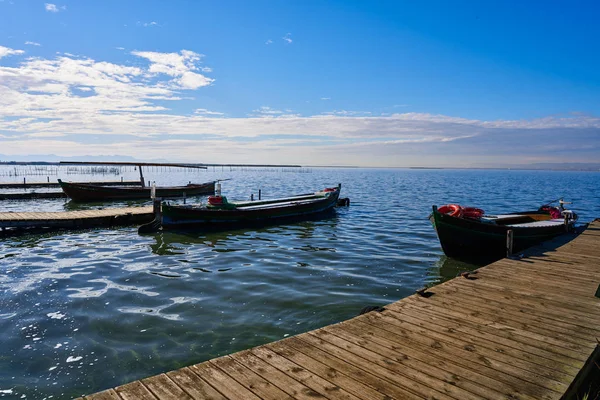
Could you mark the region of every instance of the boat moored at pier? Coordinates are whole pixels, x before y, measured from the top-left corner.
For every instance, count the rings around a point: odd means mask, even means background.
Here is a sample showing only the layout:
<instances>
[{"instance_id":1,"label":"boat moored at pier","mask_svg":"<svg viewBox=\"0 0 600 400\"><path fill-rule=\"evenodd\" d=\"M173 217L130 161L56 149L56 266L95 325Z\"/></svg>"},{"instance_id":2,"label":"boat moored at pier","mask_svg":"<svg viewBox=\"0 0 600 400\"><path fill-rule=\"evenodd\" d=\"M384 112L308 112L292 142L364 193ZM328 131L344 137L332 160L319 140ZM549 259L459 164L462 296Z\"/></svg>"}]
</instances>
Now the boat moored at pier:
<instances>
[{"instance_id":1,"label":"boat moored at pier","mask_svg":"<svg viewBox=\"0 0 600 400\"><path fill-rule=\"evenodd\" d=\"M551 239L572 229L577 220L577 215L573 212L562 207L565 203L561 201L560 207L552 207L545 205L536 210L517 212L499 215L487 215L482 209L451 204L440 207L433 206L433 211L429 217L432 224L437 233L441 246L446 255L453 258L468 260L492 261L505 257L509 254L516 253L547 240Z\"/></svg>"},{"instance_id":2,"label":"boat moored at pier","mask_svg":"<svg viewBox=\"0 0 600 400\"><path fill-rule=\"evenodd\" d=\"M132 186L122 186L120 187L99 185L88 183L62 182L59 178L58 182L66 195L76 202L108 201L113 200L151 199L151 195L152 187ZM211 194L214 193L215 181L198 184L190 184L182 186L159 187L155 187L157 197L165 198L186 197Z\"/></svg>"},{"instance_id":3,"label":"boat moored at pier","mask_svg":"<svg viewBox=\"0 0 600 400\"><path fill-rule=\"evenodd\" d=\"M243 202L229 202L226 197L220 195L220 188L217 189L217 196L209 196L207 205L171 205L164 203L160 206L160 211L152 223L140 227L139 232L146 233L161 229L223 230L265 225L276 223L309 219L332 211L337 204L341 188L341 184L336 187L326 189L312 193L274 199Z\"/></svg>"}]
</instances>

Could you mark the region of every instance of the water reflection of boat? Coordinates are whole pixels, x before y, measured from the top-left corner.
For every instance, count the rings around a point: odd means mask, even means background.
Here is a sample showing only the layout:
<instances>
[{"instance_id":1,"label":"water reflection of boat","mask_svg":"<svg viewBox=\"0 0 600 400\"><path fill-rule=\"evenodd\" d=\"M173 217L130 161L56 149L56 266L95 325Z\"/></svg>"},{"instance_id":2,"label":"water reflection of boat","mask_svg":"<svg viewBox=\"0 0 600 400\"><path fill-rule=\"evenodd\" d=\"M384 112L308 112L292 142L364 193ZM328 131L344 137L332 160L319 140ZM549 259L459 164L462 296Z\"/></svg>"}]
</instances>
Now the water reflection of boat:
<instances>
[{"instance_id":1,"label":"water reflection of boat","mask_svg":"<svg viewBox=\"0 0 600 400\"><path fill-rule=\"evenodd\" d=\"M333 188L328 188L322 191L289 197L274 199L245 202L228 202L225 196L211 196L207 205L170 205L163 203L160 212L153 223L141 226L138 232L143 233L151 232L159 229L192 229L198 231L227 230L248 227L258 227L277 223L307 220L327 214L332 211L337 204L341 188L340 186Z\"/></svg>"},{"instance_id":2,"label":"water reflection of boat","mask_svg":"<svg viewBox=\"0 0 600 400\"><path fill-rule=\"evenodd\" d=\"M471 208L464 208L455 204L439 207L434 206L430 219L437 233L440 243L445 254L450 257L469 260L486 260L491 261L503 258L507 255L507 250L515 253L565 233L572 229L577 219L577 215L569 210L563 210L561 201L561 209L546 205L537 210L511 213L502 215L487 215L481 209Z\"/></svg>"},{"instance_id":3,"label":"water reflection of boat","mask_svg":"<svg viewBox=\"0 0 600 400\"><path fill-rule=\"evenodd\" d=\"M464 272L472 271L480 267L480 265L473 264L441 255L439 259L435 263L433 267L434 273L440 277L440 283L454 278Z\"/></svg>"}]
</instances>

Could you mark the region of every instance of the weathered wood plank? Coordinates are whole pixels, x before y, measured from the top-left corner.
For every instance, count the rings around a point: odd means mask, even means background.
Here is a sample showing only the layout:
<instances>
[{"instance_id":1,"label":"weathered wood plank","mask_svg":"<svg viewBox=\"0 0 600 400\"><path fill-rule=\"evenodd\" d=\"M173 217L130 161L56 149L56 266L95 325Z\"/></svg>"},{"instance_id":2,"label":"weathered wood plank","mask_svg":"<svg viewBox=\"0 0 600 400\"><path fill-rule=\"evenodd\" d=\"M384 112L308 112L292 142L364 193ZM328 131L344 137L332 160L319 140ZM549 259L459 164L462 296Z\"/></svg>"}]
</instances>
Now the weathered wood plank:
<instances>
[{"instance_id":1,"label":"weathered wood plank","mask_svg":"<svg viewBox=\"0 0 600 400\"><path fill-rule=\"evenodd\" d=\"M237 363L234 359L228 356L227 356L209 361L245 387L257 395L262 398L275 398L285 400L293 400L292 397L275 385L264 379L241 364Z\"/></svg>"},{"instance_id":2,"label":"weathered wood plank","mask_svg":"<svg viewBox=\"0 0 600 400\"><path fill-rule=\"evenodd\" d=\"M234 400L238 399L259 400L261 399L251 391L223 372L218 368L216 368L209 363L205 363L201 364L197 364L189 367L191 370L229 399Z\"/></svg>"},{"instance_id":3,"label":"weathered wood plank","mask_svg":"<svg viewBox=\"0 0 600 400\"><path fill-rule=\"evenodd\" d=\"M257 348L251 350L253 354L260 358L274 367L284 372L288 375L326 398L333 400L357 400L359 398L338 386L319 376L273 351L270 347L276 345L276 343Z\"/></svg>"},{"instance_id":4,"label":"weathered wood plank","mask_svg":"<svg viewBox=\"0 0 600 400\"><path fill-rule=\"evenodd\" d=\"M265 379L268 379L278 384L279 387L291 396L300 400L326 399L326 397L306 386L277 369L256 356L249 351L244 351L231 355L238 362L247 367Z\"/></svg>"},{"instance_id":5,"label":"weathered wood plank","mask_svg":"<svg viewBox=\"0 0 600 400\"><path fill-rule=\"evenodd\" d=\"M123 400L158 400L140 381L135 381L124 385L120 386L114 389Z\"/></svg>"},{"instance_id":6,"label":"weathered wood plank","mask_svg":"<svg viewBox=\"0 0 600 400\"><path fill-rule=\"evenodd\" d=\"M189 395L165 374L160 374L140 381L157 397L162 400L190 400L193 398Z\"/></svg>"},{"instance_id":7,"label":"weathered wood plank","mask_svg":"<svg viewBox=\"0 0 600 400\"><path fill-rule=\"evenodd\" d=\"M116 392L112 389L110 389L90 395L85 396L81 398L75 400L121 400L121 399Z\"/></svg>"},{"instance_id":8,"label":"weathered wood plank","mask_svg":"<svg viewBox=\"0 0 600 400\"><path fill-rule=\"evenodd\" d=\"M439 365L443 368L454 365L473 371L499 383L490 382L494 387L504 389L507 393L511 393L517 398L532 398L536 399L551 398L560 392L561 385L544 385L539 380L546 380L538 375L531 377L528 382L529 375L526 371L509 364L505 364L492 359L488 359L483 356L478 356L467 350L437 341L430 340L422 335L401 335L393 330L384 330L385 326L381 327L365 323L360 320L352 320L352 323L340 323L340 328L348 331L363 339L388 348L392 350L400 349L404 351L408 348L415 349L430 355L444 363Z\"/></svg>"},{"instance_id":9,"label":"weathered wood plank","mask_svg":"<svg viewBox=\"0 0 600 400\"><path fill-rule=\"evenodd\" d=\"M171 379L189 395L196 400L226 400L226 397L225 397L188 368L187 367L178 370L167 372L167 376Z\"/></svg>"},{"instance_id":10,"label":"weathered wood plank","mask_svg":"<svg viewBox=\"0 0 600 400\"><path fill-rule=\"evenodd\" d=\"M362 399L377 399L402 398L423 398L405 388L398 382L392 383L327 353L298 338L292 338L284 344L275 344L271 347L280 354L309 370L321 376L327 377L327 379Z\"/></svg>"}]
</instances>

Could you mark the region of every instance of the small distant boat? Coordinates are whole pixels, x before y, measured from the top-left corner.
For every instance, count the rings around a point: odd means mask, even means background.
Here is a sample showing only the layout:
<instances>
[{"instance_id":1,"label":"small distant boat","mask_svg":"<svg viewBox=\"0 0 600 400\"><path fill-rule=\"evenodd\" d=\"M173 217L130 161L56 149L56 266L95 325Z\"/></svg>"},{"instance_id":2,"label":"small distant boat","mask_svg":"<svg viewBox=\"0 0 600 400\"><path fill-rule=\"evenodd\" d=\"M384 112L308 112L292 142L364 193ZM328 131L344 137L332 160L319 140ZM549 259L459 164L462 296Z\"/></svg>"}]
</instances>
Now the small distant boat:
<instances>
[{"instance_id":1,"label":"small distant boat","mask_svg":"<svg viewBox=\"0 0 600 400\"><path fill-rule=\"evenodd\" d=\"M163 203L160 209L160 213L152 223L144 225L138 229L141 234L163 229L222 230L264 225L289 221L295 221L308 219L325 214L333 210L337 203L342 185L332 188L327 188L322 191L282 198L244 202L228 202L225 196L220 196L220 184L217 190L217 195L208 197L208 205L170 205Z\"/></svg>"},{"instance_id":2,"label":"small distant boat","mask_svg":"<svg viewBox=\"0 0 600 400\"><path fill-rule=\"evenodd\" d=\"M455 204L446 205L439 208L434 206L430 219L436 231L444 253L449 257L467 260L484 260L488 261L497 260L505 257L509 254L516 253L547 240L551 239L572 229L577 219L577 215L573 211L563 209L563 203L561 199L560 207L552 207L548 204L543 206L539 210L517 212L499 215L488 215L480 208L465 207Z\"/></svg>"},{"instance_id":3,"label":"small distant boat","mask_svg":"<svg viewBox=\"0 0 600 400\"><path fill-rule=\"evenodd\" d=\"M58 178L59 184L66 195L76 202L108 201L113 200L150 199L152 187L132 186L106 186L87 183L64 182ZM190 197L191 196L205 195L214 193L215 187L215 181L199 184L190 184L183 186L161 187L155 187L156 192L155 196L162 198Z\"/></svg>"}]
</instances>

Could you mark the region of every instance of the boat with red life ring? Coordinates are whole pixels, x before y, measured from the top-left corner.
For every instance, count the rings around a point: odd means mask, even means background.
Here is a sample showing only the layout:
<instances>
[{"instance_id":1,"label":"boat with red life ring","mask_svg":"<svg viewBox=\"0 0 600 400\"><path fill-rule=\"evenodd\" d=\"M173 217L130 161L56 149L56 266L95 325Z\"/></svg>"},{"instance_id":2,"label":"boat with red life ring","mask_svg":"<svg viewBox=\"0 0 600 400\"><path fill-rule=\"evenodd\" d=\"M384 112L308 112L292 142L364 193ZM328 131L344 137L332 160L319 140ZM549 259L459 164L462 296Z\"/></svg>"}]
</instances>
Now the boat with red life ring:
<instances>
[{"instance_id":1,"label":"boat with red life ring","mask_svg":"<svg viewBox=\"0 0 600 400\"><path fill-rule=\"evenodd\" d=\"M328 188L316 192L281 198L242 202L229 202L226 197L221 195L219 186L214 196L209 196L207 205L170 205L163 202L153 222L142 226L138 229L138 233L149 233L162 229L180 229L200 231L216 231L246 227L257 227L276 223L306 220L324 215L333 211L337 204L341 188L341 183L338 187Z\"/></svg>"},{"instance_id":2,"label":"boat with red life ring","mask_svg":"<svg viewBox=\"0 0 600 400\"><path fill-rule=\"evenodd\" d=\"M449 204L438 207L434 206L430 219L439 239L442 249L447 256L454 258L473 261L491 261L503 258L507 253L507 232L511 229L513 238L512 251L516 253L532 246L551 239L572 229L577 221L577 214L562 207L566 203L561 200L559 207L554 207L549 204L544 205L537 210L525 211L494 215L487 215L483 209L474 207L466 207L456 204Z\"/></svg>"}]
</instances>

